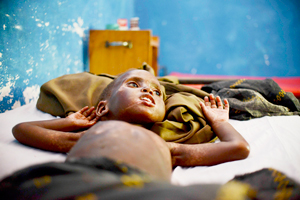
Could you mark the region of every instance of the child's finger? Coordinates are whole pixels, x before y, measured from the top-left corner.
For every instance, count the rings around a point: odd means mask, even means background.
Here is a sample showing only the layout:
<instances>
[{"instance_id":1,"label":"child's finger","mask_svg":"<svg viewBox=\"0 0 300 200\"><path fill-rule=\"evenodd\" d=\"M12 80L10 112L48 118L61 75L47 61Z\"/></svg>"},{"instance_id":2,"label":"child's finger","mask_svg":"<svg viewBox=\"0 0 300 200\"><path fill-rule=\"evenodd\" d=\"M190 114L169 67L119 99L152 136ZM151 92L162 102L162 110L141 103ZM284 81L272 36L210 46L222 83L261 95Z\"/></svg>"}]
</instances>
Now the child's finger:
<instances>
[{"instance_id":1,"label":"child's finger","mask_svg":"<svg viewBox=\"0 0 300 200\"><path fill-rule=\"evenodd\" d=\"M79 113L83 114L88 108L88 106L86 106L84 107L78 111Z\"/></svg>"},{"instance_id":2,"label":"child's finger","mask_svg":"<svg viewBox=\"0 0 300 200\"><path fill-rule=\"evenodd\" d=\"M94 119L91 120L91 122L95 122L94 123L98 121L100 118L100 116L96 115Z\"/></svg>"},{"instance_id":3,"label":"child's finger","mask_svg":"<svg viewBox=\"0 0 300 200\"><path fill-rule=\"evenodd\" d=\"M95 111L95 107L93 105L92 107L82 113L85 117L89 116L93 111L94 109Z\"/></svg>"},{"instance_id":4,"label":"child's finger","mask_svg":"<svg viewBox=\"0 0 300 200\"><path fill-rule=\"evenodd\" d=\"M204 98L205 106L210 106L209 98L206 96Z\"/></svg>"},{"instance_id":5,"label":"child's finger","mask_svg":"<svg viewBox=\"0 0 300 200\"><path fill-rule=\"evenodd\" d=\"M224 99L224 103L226 111L227 110L229 110L229 103L227 99Z\"/></svg>"},{"instance_id":6,"label":"child's finger","mask_svg":"<svg viewBox=\"0 0 300 200\"><path fill-rule=\"evenodd\" d=\"M201 108L205 107L205 105L201 100L200 103Z\"/></svg>"},{"instance_id":7,"label":"child's finger","mask_svg":"<svg viewBox=\"0 0 300 200\"><path fill-rule=\"evenodd\" d=\"M86 118L90 121L95 118L96 114L94 109L93 112Z\"/></svg>"},{"instance_id":8,"label":"child's finger","mask_svg":"<svg viewBox=\"0 0 300 200\"><path fill-rule=\"evenodd\" d=\"M201 107L203 112L206 112L207 107L206 106L204 102L200 101L200 107Z\"/></svg>"},{"instance_id":9,"label":"child's finger","mask_svg":"<svg viewBox=\"0 0 300 200\"><path fill-rule=\"evenodd\" d=\"M216 98L218 108L221 109L223 109L223 105L220 97L218 95Z\"/></svg>"},{"instance_id":10,"label":"child's finger","mask_svg":"<svg viewBox=\"0 0 300 200\"><path fill-rule=\"evenodd\" d=\"M88 120L93 123L97 122L100 118L101 117L97 115L96 110L94 110L92 114L88 117Z\"/></svg>"},{"instance_id":11,"label":"child's finger","mask_svg":"<svg viewBox=\"0 0 300 200\"><path fill-rule=\"evenodd\" d=\"M216 102L214 98L214 95L212 94L210 94L210 100L211 106L212 108L216 108L217 106L216 107Z\"/></svg>"}]
</instances>

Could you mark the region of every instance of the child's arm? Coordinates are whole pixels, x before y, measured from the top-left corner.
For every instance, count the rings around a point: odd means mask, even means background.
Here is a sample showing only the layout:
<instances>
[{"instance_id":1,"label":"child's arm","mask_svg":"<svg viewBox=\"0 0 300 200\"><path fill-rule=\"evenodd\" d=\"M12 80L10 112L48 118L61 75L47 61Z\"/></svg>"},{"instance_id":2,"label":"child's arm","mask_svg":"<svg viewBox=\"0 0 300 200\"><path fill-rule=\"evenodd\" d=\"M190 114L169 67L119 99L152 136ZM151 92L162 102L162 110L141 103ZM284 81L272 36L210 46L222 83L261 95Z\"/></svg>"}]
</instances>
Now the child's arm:
<instances>
[{"instance_id":1,"label":"child's arm","mask_svg":"<svg viewBox=\"0 0 300 200\"><path fill-rule=\"evenodd\" d=\"M98 118L95 112L95 107L87 108L89 107L84 107L84 108L75 113L74 113L67 117L58 119L41 121L27 122L21 123L16 125L12 130L14 137L20 142L27 145L46 150L60 152L68 152L82 135L85 132L78 132L76 133L71 131L80 131L85 130L93 125L97 122Z\"/></svg>"},{"instance_id":2,"label":"child's arm","mask_svg":"<svg viewBox=\"0 0 300 200\"><path fill-rule=\"evenodd\" d=\"M234 129L228 121L229 115L229 104L226 99L224 100L225 106L224 110L220 97L216 97L216 101L214 100L214 96L211 94L209 98L208 97L204 97L205 103L200 103L204 114L206 117L213 130L219 138L221 142L217 143L208 143L192 145L173 143L168 143L169 147L171 151L172 159L173 166L190 166L205 165L207 166L219 164L225 162L237 160L244 159L248 157L250 149L248 144L244 138Z\"/></svg>"}]
</instances>

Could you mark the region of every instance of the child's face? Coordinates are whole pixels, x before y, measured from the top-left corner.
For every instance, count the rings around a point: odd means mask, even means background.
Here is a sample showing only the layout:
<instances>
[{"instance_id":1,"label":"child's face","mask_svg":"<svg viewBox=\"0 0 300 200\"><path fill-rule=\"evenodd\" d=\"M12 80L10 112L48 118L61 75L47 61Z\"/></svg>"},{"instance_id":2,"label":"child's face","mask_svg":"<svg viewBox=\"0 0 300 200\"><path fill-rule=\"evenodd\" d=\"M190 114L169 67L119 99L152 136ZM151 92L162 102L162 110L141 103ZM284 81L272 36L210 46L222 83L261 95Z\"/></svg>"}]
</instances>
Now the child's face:
<instances>
[{"instance_id":1,"label":"child's face","mask_svg":"<svg viewBox=\"0 0 300 200\"><path fill-rule=\"evenodd\" d=\"M107 105L112 115L112 119L120 120L125 121L131 123L140 124L144 124L162 121L165 115L165 105L163 100L163 96L160 84L156 77L150 73L146 71L142 70L132 70L120 76L117 81L115 85L110 98Z\"/></svg>"}]
</instances>

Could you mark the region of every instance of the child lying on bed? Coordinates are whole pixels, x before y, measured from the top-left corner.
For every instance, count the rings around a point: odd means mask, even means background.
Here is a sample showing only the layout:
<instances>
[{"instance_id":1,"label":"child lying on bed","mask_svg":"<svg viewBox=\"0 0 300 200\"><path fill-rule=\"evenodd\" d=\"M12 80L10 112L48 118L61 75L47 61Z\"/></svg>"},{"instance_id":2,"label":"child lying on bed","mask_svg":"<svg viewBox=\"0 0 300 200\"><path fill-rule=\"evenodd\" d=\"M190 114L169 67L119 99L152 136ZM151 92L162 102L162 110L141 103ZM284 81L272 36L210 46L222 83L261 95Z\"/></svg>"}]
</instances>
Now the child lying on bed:
<instances>
[{"instance_id":1,"label":"child lying on bed","mask_svg":"<svg viewBox=\"0 0 300 200\"><path fill-rule=\"evenodd\" d=\"M85 130L93 126L98 121L119 120L138 125L146 128L153 123L163 121L165 114L165 106L160 88L160 84L156 77L144 70L131 70L121 75L108 85L101 95L99 103L96 109L86 107L75 113L65 118L43 121L27 122L16 125L13 129L13 135L19 142L42 149L61 152L68 152L83 134ZM249 153L249 148L248 144L244 139L228 122L229 114L229 105L227 100L224 100L225 109L219 96L215 98L211 95L204 98L204 103L200 102L203 112L215 133L219 138L221 142L215 143L196 144L192 145L173 143L167 142L171 153L173 166L178 166L213 165L229 161L237 160L246 158Z\"/></svg>"}]
</instances>

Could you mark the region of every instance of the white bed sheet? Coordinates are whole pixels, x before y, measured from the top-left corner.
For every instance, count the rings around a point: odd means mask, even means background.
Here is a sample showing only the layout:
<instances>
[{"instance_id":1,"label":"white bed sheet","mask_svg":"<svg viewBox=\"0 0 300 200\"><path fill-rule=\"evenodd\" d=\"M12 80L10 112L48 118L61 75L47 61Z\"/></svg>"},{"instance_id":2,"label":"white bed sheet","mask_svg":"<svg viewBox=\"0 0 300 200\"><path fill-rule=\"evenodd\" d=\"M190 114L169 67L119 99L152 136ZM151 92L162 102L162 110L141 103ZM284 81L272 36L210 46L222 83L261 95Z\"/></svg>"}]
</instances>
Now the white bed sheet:
<instances>
[{"instance_id":1,"label":"white bed sheet","mask_svg":"<svg viewBox=\"0 0 300 200\"><path fill-rule=\"evenodd\" d=\"M246 121L230 120L230 123L240 132L250 145L250 154L248 158L243 160L225 163L208 167L196 167L186 168L178 167L173 171L172 182L182 185L187 185L199 183L217 183L221 184L225 183L233 178L237 175L241 175L259 170L263 168L273 168L284 173L289 177L300 183L300 116L274 116L272 117L263 117Z\"/></svg>"},{"instance_id":2,"label":"white bed sheet","mask_svg":"<svg viewBox=\"0 0 300 200\"><path fill-rule=\"evenodd\" d=\"M239 175L252 172L264 168L273 168L284 173L295 180L300 183L300 116L278 116L276 117L266 117L244 121L230 120L230 122L245 138L249 142L251 150L249 157L244 160L225 163L219 165L208 167L193 167L187 168L177 167L174 171L172 177L172 183L182 185L213 183L223 184L232 179L235 175ZM26 121L54 119L55 117L40 111L36 108L36 101L29 104L4 113L0 114L0 123L1 127L0 136L0 180L6 176L18 170L31 165L52 161L64 161L66 155L61 153L57 153L45 151L34 148L18 143L14 138L11 131L12 127L18 123Z\"/></svg>"},{"instance_id":3,"label":"white bed sheet","mask_svg":"<svg viewBox=\"0 0 300 200\"><path fill-rule=\"evenodd\" d=\"M36 107L36 102L32 102L24 106L19 107L13 110L5 112L0 114L0 123L1 127L0 132L0 181L6 176L18 170L31 165L36 164L42 163L50 161L65 161L65 154L45 151L27 146L23 145L16 141L12 134L12 130L13 126L21 122L30 121L43 120L52 119L56 118L49 114L39 111Z\"/></svg>"}]
</instances>

